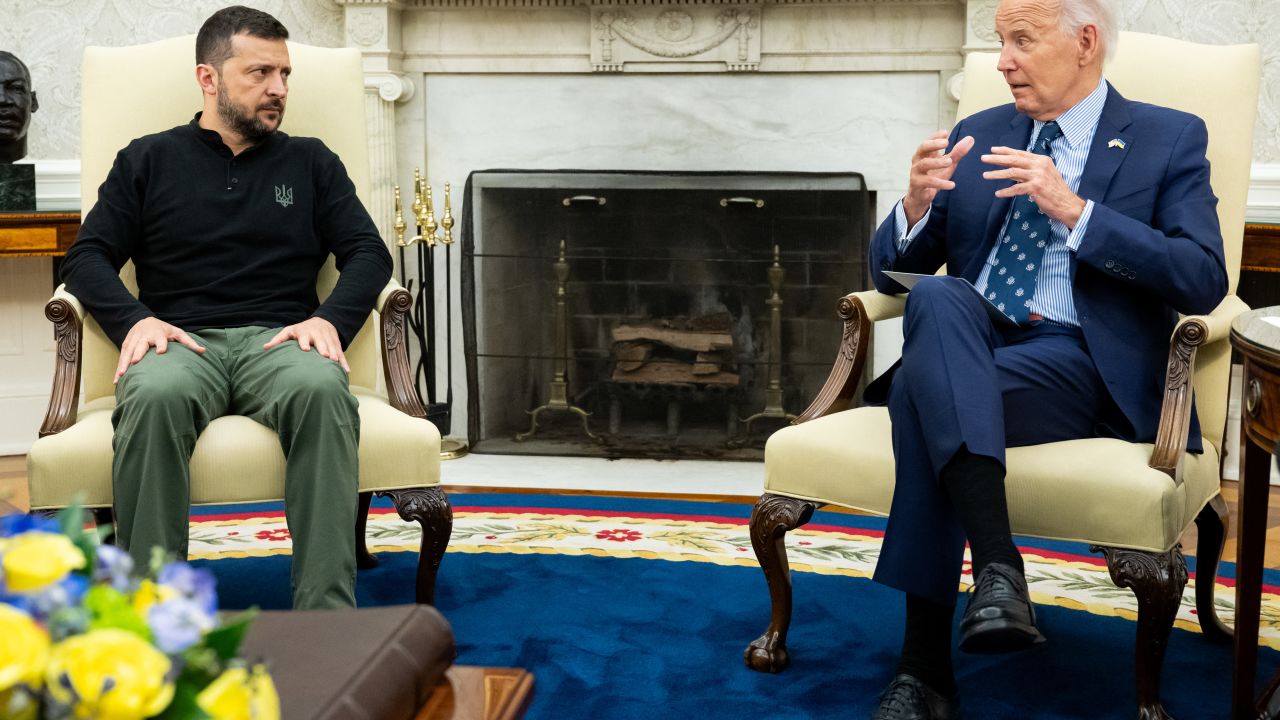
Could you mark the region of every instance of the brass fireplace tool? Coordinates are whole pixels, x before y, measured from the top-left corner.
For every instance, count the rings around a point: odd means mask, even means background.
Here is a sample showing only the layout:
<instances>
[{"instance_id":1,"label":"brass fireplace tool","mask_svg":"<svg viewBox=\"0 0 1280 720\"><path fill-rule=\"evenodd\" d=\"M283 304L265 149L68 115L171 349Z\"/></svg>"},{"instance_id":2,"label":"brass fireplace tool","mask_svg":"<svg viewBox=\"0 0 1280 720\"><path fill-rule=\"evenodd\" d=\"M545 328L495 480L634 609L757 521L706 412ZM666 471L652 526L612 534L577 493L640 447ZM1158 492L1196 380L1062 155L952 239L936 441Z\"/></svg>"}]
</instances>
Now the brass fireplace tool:
<instances>
[{"instance_id":1,"label":"brass fireplace tool","mask_svg":"<svg viewBox=\"0 0 1280 720\"><path fill-rule=\"evenodd\" d=\"M753 423L761 418L779 419L789 421L794 420L796 416L786 412L783 406L783 398L781 378L782 354L781 329L781 307L783 303L780 294L784 278L784 270L781 266L779 246L775 245L772 265L767 273L771 294L766 304L770 306L770 324L768 379L765 395L765 406L763 410L740 421L746 425L744 434L740 438L732 439L727 444L731 447L741 447L750 441Z\"/></svg>"},{"instance_id":2,"label":"brass fireplace tool","mask_svg":"<svg viewBox=\"0 0 1280 720\"><path fill-rule=\"evenodd\" d=\"M553 374L549 386L549 399L547 403L527 412L532 416L530 430L514 435L514 441L522 442L533 436L539 429L538 418L543 411L572 412L581 418L585 434L597 442L604 439L590 431L589 424L590 413L570 403L569 398L567 376L569 349L566 283L569 277L569 265L566 258L566 243L561 239L558 259L553 265L556 280L553 352Z\"/></svg>"},{"instance_id":3,"label":"brass fireplace tool","mask_svg":"<svg viewBox=\"0 0 1280 720\"><path fill-rule=\"evenodd\" d=\"M444 208L440 222L436 220L431 186L425 183L419 169L415 167L413 203L410 207L417 232L406 241L406 228L399 185L394 186L395 204L395 217L393 225L399 258L401 283L412 293L414 281L406 276L405 247L420 244L417 254L417 275L419 286L409 318L409 325L418 341L418 359L414 373L415 384L424 398L428 419L436 424L443 437L450 429L453 398L452 375L452 306L451 247L454 243L452 232L454 221L451 211L451 183L444 183ZM429 342L435 335L437 322L433 290L435 274L433 251L438 243L445 246L445 314L444 323L446 338L443 350L446 372L444 402L436 402L436 356L439 351ZM451 459L467 454L467 445L463 440L441 437L441 459ZM437 237L437 230L443 230L443 237Z\"/></svg>"}]
</instances>

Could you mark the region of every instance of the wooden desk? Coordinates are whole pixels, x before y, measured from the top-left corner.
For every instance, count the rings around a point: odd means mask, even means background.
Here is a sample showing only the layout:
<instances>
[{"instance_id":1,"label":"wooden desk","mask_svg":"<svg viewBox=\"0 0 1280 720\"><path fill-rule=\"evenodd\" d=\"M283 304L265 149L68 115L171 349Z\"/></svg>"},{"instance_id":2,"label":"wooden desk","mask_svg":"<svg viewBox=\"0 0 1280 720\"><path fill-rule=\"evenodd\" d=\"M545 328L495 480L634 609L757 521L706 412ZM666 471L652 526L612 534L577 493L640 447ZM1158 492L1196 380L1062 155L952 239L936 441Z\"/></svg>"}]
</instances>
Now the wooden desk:
<instances>
[{"instance_id":1,"label":"wooden desk","mask_svg":"<svg viewBox=\"0 0 1280 720\"><path fill-rule=\"evenodd\" d=\"M0 214L0 257L20 257L63 256L74 241L80 225L80 212L31 212L25 213L5 212Z\"/></svg>"},{"instance_id":2,"label":"wooden desk","mask_svg":"<svg viewBox=\"0 0 1280 720\"><path fill-rule=\"evenodd\" d=\"M1255 698L1254 682L1258 653L1258 632L1272 453L1280 434L1280 327L1267 322L1267 318L1280 320L1280 306L1246 312L1233 321L1230 340L1242 357L1243 365L1239 514L1236 584L1235 628L1232 694L1232 717L1238 720L1253 720L1258 717L1258 707L1267 700Z\"/></svg>"},{"instance_id":3,"label":"wooden desk","mask_svg":"<svg viewBox=\"0 0 1280 720\"><path fill-rule=\"evenodd\" d=\"M486 667L454 666L447 671L444 679L437 685L414 720L518 720L523 717L531 698L534 684L532 675L523 669Z\"/></svg>"}]
</instances>

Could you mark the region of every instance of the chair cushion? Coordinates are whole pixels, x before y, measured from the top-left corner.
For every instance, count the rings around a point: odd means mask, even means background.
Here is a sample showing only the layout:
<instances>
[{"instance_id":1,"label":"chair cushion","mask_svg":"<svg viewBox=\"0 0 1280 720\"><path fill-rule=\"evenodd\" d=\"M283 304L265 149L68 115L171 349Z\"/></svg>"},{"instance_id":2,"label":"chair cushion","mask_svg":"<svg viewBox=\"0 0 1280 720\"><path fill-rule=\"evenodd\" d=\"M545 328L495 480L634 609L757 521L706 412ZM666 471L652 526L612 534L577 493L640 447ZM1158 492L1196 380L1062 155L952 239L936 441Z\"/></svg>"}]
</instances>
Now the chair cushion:
<instances>
[{"instance_id":1,"label":"chair cushion","mask_svg":"<svg viewBox=\"0 0 1280 720\"><path fill-rule=\"evenodd\" d=\"M191 462L191 504L222 504L279 500L283 498L285 460L276 433L244 416L223 416L212 421L198 439ZM27 458L32 509L65 507L79 492L86 507L111 506L112 413L114 398L103 398L83 407L76 423L65 431L36 441ZM361 433L359 449L360 491L369 491L438 485L440 476L440 434L431 422L407 415L391 407L384 398L358 388L352 388L359 402Z\"/></svg>"},{"instance_id":2,"label":"chair cushion","mask_svg":"<svg viewBox=\"0 0 1280 720\"><path fill-rule=\"evenodd\" d=\"M1082 439L1007 450L1007 491L1012 529L1017 534L1160 552L1170 549L1208 501L1220 490L1219 460L1213 445L1206 440L1203 455L1186 455L1180 468L1181 484L1147 465L1154 446L1111 439ZM766 492L887 515L895 486L890 417L884 407L866 407L837 413L776 432L766 444Z\"/></svg>"}]
</instances>

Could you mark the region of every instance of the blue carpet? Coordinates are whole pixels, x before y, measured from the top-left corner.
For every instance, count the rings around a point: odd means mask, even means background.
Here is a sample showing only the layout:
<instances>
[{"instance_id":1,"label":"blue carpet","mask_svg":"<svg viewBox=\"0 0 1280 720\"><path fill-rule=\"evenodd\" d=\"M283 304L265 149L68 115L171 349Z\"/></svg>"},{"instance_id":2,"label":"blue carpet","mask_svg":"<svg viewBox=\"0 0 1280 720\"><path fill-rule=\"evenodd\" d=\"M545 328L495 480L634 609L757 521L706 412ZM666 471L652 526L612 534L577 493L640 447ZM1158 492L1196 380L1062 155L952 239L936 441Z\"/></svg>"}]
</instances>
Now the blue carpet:
<instances>
[{"instance_id":1,"label":"blue carpet","mask_svg":"<svg viewBox=\"0 0 1280 720\"><path fill-rule=\"evenodd\" d=\"M578 718L865 718L890 675L899 648L902 628L901 595L864 579L794 572L795 608L790 640L792 667L777 675L755 673L743 666L742 649L767 626L770 603L760 569L687 562L584 556L450 553L444 558L437 587L437 606L455 628L459 664L522 667L535 673L537 689L527 718L551 720ZM1133 622L1043 605L1037 609L1048 643L1012 657L957 655L956 666L967 719L1134 718ZM1183 719L1227 718L1229 714L1231 647L1207 642L1200 634L1174 629L1165 663L1163 699L1170 714ZM216 572L223 607L288 608L288 555L195 562ZM748 517L749 505L527 495L451 495L455 507L548 507ZM358 602L364 606L412 603L416 553L381 553L381 566L358 575ZM879 520L822 512L813 523L873 528ZM1275 670L1280 654L1263 648L1258 683ZM1083 555L1080 545L1056 543Z\"/></svg>"}]
</instances>

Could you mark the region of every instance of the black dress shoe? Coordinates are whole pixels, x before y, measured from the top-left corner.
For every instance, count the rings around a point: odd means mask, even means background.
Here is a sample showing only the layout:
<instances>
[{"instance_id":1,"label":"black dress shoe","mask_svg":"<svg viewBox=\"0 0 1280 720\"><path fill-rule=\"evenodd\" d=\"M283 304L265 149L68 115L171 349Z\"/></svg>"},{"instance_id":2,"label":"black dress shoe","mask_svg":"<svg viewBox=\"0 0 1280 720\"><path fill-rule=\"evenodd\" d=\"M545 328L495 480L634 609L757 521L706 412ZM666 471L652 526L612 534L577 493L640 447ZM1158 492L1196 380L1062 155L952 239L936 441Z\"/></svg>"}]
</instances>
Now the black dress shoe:
<instances>
[{"instance_id":1,"label":"black dress shoe","mask_svg":"<svg viewBox=\"0 0 1280 720\"><path fill-rule=\"evenodd\" d=\"M879 703L870 720L959 720L960 716L958 694L945 696L933 690L920 680L908 674L898 674L880 697Z\"/></svg>"},{"instance_id":2,"label":"black dress shoe","mask_svg":"<svg viewBox=\"0 0 1280 720\"><path fill-rule=\"evenodd\" d=\"M984 567L974 584L966 610L960 624L960 649L965 652L988 654L1012 652L1043 642L1044 638L1035 626L1035 616L1023 573L1009 564L994 562Z\"/></svg>"}]
</instances>

